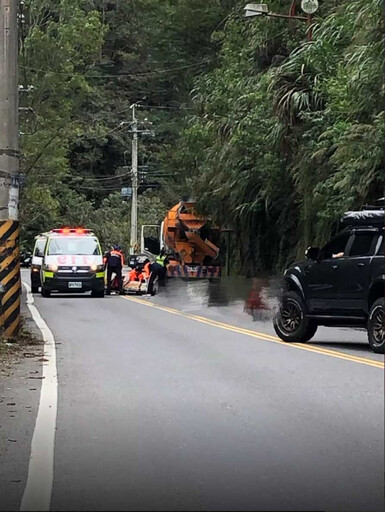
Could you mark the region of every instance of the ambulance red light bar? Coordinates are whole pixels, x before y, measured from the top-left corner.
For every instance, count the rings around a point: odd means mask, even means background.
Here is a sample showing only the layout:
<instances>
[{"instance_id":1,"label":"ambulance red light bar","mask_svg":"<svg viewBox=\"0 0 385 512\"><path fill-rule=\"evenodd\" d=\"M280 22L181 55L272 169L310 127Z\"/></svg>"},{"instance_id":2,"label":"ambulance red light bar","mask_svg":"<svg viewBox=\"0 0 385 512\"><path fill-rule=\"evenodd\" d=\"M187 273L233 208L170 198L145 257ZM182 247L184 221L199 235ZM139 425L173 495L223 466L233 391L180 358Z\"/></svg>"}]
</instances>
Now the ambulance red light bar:
<instances>
[{"instance_id":1,"label":"ambulance red light bar","mask_svg":"<svg viewBox=\"0 0 385 512\"><path fill-rule=\"evenodd\" d=\"M52 229L51 231L52 233L69 234L76 234L81 235L86 234L90 234L93 232L89 229L81 228L59 228L55 229Z\"/></svg>"}]
</instances>

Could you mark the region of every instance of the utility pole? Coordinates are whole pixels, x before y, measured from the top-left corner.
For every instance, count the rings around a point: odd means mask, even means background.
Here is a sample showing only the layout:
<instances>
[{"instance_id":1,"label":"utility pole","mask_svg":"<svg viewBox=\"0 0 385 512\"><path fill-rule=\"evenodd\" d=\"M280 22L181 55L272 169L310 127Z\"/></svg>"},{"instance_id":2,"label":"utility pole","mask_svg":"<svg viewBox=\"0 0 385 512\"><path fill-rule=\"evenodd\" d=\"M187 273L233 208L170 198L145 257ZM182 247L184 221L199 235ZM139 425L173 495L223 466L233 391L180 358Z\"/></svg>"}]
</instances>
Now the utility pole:
<instances>
[{"instance_id":1,"label":"utility pole","mask_svg":"<svg viewBox=\"0 0 385 512\"><path fill-rule=\"evenodd\" d=\"M132 197L131 220L130 245L130 254L135 254L139 251L138 234L138 225L137 221L138 215L138 190L139 186L138 165L138 134L154 136L155 135L153 131L145 128L143 129L138 129L138 121L136 117L136 109L139 105L135 103L131 105L132 113L132 119L130 123L132 136L132 162L131 166L132 188ZM146 119L140 123L142 124L153 124ZM122 122L121 125L127 124L127 122ZM141 166L142 168L147 166Z\"/></svg>"},{"instance_id":2,"label":"utility pole","mask_svg":"<svg viewBox=\"0 0 385 512\"><path fill-rule=\"evenodd\" d=\"M132 141L132 197L131 220L130 247L130 253L135 254L138 249L137 216L137 211L138 207L137 203L138 195L138 125L135 113L136 104L131 105L132 113L132 132L133 136Z\"/></svg>"},{"instance_id":3,"label":"utility pole","mask_svg":"<svg viewBox=\"0 0 385 512\"><path fill-rule=\"evenodd\" d=\"M20 327L20 295L21 289L19 255L19 230L18 213L19 191L19 157L18 90L18 2L14 0L0 0L0 286L1 314L0 327L3 331L3 336L10 337L16 334Z\"/></svg>"}]
</instances>

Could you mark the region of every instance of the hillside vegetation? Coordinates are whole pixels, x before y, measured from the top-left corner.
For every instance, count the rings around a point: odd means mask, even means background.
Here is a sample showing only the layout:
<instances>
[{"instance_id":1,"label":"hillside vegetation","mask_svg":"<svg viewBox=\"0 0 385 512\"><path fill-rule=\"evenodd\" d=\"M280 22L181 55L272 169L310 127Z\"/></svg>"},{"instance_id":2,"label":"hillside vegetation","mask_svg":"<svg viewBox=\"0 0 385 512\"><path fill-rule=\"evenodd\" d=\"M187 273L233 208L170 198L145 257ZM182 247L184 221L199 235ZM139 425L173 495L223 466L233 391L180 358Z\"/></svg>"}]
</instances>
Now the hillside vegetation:
<instances>
[{"instance_id":1,"label":"hillside vegetation","mask_svg":"<svg viewBox=\"0 0 385 512\"><path fill-rule=\"evenodd\" d=\"M281 269L288 262L302 255L307 245L324 242L337 227L341 213L383 195L384 171L384 138L383 31L382 2L378 0L322 0L314 21L312 42L307 40L305 22L272 18L243 18L244 1L230 0L60 0L32 0L24 5L25 22L20 33L20 83L34 88L21 96L22 106L34 109L22 116L23 171L27 178L22 194L23 241L28 245L39 231L63 224L93 227L106 245L119 242L128 247L131 203L121 199L120 188L130 186L129 166L131 161L130 106L139 102L138 116L142 126L155 131L155 137L140 137L140 163L147 172L140 191L139 222L158 223L167 209L185 193L196 197L200 210L219 224L233 229L233 269L248 274ZM274 0L268 3L273 12L288 13L292 1Z\"/></svg>"}]
</instances>

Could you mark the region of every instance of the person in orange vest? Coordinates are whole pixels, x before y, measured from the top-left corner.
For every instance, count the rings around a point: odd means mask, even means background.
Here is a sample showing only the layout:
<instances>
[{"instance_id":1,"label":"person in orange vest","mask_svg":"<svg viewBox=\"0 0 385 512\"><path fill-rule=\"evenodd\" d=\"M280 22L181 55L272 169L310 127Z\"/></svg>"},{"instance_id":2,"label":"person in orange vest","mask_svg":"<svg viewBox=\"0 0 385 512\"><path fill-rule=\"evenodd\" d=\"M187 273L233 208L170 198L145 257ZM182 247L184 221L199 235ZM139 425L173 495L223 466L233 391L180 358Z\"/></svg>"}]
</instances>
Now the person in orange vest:
<instances>
[{"instance_id":1,"label":"person in orange vest","mask_svg":"<svg viewBox=\"0 0 385 512\"><path fill-rule=\"evenodd\" d=\"M151 262L149 261L147 261L144 266L143 269L143 274L145 278L149 279L151 274Z\"/></svg>"},{"instance_id":2,"label":"person in orange vest","mask_svg":"<svg viewBox=\"0 0 385 512\"><path fill-rule=\"evenodd\" d=\"M132 281L144 281L145 278L140 266L136 266L135 268L131 270L128 276L129 278L129 282Z\"/></svg>"},{"instance_id":3,"label":"person in orange vest","mask_svg":"<svg viewBox=\"0 0 385 512\"><path fill-rule=\"evenodd\" d=\"M123 292L123 286L122 271L124 263L124 257L120 246L115 244L114 249L108 252L105 258L107 267L107 295L111 295L111 284L112 274L115 274L118 280L119 288L119 293L122 294Z\"/></svg>"}]
</instances>

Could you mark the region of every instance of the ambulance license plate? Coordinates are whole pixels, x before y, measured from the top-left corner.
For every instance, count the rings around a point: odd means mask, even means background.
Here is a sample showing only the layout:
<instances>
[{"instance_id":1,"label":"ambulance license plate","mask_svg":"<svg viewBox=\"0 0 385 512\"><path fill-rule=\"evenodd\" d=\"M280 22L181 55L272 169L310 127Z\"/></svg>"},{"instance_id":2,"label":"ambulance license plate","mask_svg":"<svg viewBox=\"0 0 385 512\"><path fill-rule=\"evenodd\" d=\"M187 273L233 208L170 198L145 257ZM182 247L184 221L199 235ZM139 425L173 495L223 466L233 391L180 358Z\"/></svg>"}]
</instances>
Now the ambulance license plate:
<instances>
[{"instance_id":1,"label":"ambulance license plate","mask_svg":"<svg viewBox=\"0 0 385 512\"><path fill-rule=\"evenodd\" d=\"M68 284L68 288L75 289L81 289L82 287L82 282L69 282Z\"/></svg>"}]
</instances>

